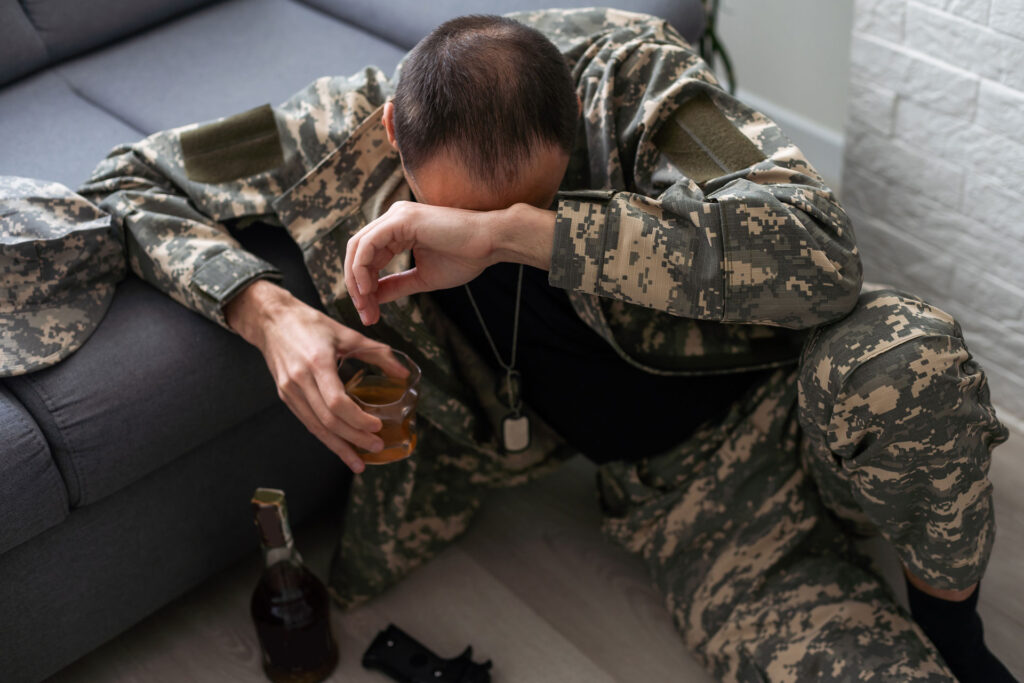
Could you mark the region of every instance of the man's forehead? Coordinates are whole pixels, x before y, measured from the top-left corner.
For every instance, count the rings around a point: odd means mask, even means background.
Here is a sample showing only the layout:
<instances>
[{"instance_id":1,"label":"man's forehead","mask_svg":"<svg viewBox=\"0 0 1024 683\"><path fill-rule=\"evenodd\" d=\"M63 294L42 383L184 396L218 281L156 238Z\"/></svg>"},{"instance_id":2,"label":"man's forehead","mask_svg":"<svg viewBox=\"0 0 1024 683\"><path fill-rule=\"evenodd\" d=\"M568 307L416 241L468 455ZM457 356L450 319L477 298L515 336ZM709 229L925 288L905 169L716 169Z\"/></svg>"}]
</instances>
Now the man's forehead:
<instances>
[{"instance_id":1,"label":"man's forehead","mask_svg":"<svg viewBox=\"0 0 1024 683\"><path fill-rule=\"evenodd\" d=\"M482 211L503 209L517 203L525 203L544 208L549 207L560 184L568 162L568 155L558 150L547 152L525 164L518 176L507 183L485 181L471 172L451 154L438 155L422 164L414 173L403 166L411 188L418 201L435 205Z\"/></svg>"}]
</instances>

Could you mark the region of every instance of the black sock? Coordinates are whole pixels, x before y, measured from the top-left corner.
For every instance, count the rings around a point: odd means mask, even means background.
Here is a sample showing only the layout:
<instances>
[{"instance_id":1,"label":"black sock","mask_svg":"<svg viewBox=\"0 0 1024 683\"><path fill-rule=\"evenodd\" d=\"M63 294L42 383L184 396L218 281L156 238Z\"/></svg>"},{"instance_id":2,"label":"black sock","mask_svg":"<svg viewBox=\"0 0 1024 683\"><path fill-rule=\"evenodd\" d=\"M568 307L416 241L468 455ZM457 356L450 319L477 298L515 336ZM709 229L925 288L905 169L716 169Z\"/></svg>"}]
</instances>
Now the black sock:
<instances>
[{"instance_id":1,"label":"black sock","mask_svg":"<svg viewBox=\"0 0 1024 683\"><path fill-rule=\"evenodd\" d=\"M1006 668L987 648L984 643L982 622L976 608L981 585L968 599L958 602L945 600L926 594L918 589L906 580L910 610L915 620L936 647L958 680L964 683L984 682L989 683L1000 683L1017 681Z\"/></svg>"}]
</instances>

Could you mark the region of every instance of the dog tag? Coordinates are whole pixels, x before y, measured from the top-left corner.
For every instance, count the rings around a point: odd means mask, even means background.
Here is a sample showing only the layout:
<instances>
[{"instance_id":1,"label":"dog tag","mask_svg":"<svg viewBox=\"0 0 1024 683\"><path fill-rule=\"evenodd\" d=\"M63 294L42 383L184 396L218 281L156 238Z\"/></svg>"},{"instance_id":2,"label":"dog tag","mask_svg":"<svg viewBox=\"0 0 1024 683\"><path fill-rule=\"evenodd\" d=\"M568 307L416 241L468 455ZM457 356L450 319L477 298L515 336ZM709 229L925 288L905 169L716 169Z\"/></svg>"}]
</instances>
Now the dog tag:
<instances>
[{"instance_id":1,"label":"dog tag","mask_svg":"<svg viewBox=\"0 0 1024 683\"><path fill-rule=\"evenodd\" d=\"M502 421L502 428L503 448L506 453L514 453L521 452L530 446L530 429L529 420L526 415L517 415L513 413L504 417Z\"/></svg>"}]
</instances>

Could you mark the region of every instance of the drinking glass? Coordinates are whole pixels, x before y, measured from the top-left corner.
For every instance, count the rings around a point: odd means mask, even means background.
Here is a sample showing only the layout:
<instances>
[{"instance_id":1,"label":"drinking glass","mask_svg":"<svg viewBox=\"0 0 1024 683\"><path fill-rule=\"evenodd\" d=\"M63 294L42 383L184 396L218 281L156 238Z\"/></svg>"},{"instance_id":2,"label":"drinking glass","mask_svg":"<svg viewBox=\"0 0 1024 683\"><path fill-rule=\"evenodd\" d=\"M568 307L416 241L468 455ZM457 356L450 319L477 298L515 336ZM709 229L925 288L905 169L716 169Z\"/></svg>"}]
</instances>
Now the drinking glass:
<instances>
[{"instance_id":1,"label":"drinking glass","mask_svg":"<svg viewBox=\"0 0 1024 683\"><path fill-rule=\"evenodd\" d=\"M369 347L352 351L342 358L339 369L347 393L362 410L379 418L383 425L378 434L385 444L380 452L370 452L353 445L357 454L368 465L386 464L406 458L412 454L417 441L415 419L421 370L411 358L403 352L389 348Z\"/></svg>"}]
</instances>

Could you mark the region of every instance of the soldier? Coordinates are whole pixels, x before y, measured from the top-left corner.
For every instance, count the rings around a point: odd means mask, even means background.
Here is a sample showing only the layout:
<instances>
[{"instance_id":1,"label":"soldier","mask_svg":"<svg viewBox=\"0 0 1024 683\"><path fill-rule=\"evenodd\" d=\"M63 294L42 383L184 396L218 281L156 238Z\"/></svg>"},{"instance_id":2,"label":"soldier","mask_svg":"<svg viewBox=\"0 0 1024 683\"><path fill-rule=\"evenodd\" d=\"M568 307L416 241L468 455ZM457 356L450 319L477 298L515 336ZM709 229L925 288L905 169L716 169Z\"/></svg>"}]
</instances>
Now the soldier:
<instances>
[{"instance_id":1,"label":"soldier","mask_svg":"<svg viewBox=\"0 0 1024 683\"><path fill-rule=\"evenodd\" d=\"M126 234L132 270L197 312L242 335L261 350L285 402L304 424L356 472L330 577L332 595L343 608L368 598L395 582L465 530L487 487L513 485L541 475L577 452L599 462L598 487L606 534L645 558L688 648L720 680L886 679L1013 680L983 645L975 604L993 539L989 452L1007 437L989 402L987 384L952 317L910 295L886 289L862 295L860 259L846 215L810 164L770 120L727 95L688 44L663 20L611 10L556 11L456 19L434 30L404 61L394 86L378 71L318 80L281 106L164 132L114 150L80 191L113 215ZM421 436L414 458L365 470L351 445L377 450L379 421L357 409L344 393L335 365L348 349L388 344L411 354L421 366ZM275 267L243 250L230 234L255 219L279 224L298 242L328 315L304 305L274 283ZM855 531L879 531L893 544L906 569L915 624L849 541Z\"/></svg>"}]
</instances>

